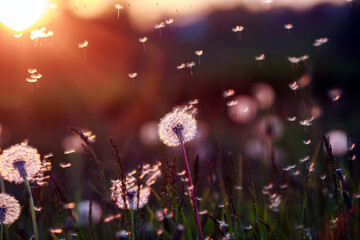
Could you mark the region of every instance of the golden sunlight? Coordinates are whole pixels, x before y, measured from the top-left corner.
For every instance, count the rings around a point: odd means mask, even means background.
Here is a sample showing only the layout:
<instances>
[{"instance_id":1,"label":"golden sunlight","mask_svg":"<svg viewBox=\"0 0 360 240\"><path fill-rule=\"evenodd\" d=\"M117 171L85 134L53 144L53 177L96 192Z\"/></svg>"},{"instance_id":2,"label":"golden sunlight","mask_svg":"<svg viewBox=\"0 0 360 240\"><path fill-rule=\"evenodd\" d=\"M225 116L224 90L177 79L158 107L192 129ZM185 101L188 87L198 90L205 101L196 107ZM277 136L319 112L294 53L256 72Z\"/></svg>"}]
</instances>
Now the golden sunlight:
<instances>
[{"instance_id":1,"label":"golden sunlight","mask_svg":"<svg viewBox=\"0 0 360 240\"><path fill-rule=\"evenodd\" d=\"M36 23L45 13L49 8L49 0L10 0L12 1L4 0L0 0L0 22L9 28L19 32L22 31Z\"/></svg>"}]
</instances>

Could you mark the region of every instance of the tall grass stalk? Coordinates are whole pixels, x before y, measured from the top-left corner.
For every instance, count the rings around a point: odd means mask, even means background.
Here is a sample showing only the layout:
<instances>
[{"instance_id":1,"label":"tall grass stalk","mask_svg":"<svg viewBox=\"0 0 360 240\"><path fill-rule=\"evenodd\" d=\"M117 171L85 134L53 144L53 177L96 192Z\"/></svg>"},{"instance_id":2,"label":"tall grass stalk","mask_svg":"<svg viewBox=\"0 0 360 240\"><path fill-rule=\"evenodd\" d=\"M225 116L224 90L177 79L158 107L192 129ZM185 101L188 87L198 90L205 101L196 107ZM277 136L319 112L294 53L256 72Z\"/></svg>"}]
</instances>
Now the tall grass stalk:
<instances>
[{"instance_id":1,"label":"tall grass stalk","mask_svg":"<svg viewBox=\"0 0 360 240\"><path fill-rule=\"evenodd\" d=\"M34 203L32 194L30 186L27 178L26 175L23 175L23 176L25 183L26 186L29 193L29 197L30 207L32 221L34 234L35 238L35 240L39 240L37 227L35 211L34 207Z\"/></svg>"}]
</instances>

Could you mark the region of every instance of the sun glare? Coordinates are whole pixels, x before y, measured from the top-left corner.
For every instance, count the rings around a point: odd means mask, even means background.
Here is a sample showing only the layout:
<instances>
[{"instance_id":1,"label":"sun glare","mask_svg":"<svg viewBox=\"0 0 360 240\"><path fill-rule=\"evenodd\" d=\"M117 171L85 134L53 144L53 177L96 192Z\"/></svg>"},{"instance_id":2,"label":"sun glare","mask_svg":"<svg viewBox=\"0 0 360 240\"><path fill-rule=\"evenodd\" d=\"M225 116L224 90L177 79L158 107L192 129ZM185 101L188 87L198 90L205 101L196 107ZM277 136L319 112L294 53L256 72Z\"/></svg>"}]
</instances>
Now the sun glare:
<instances>
[{"instance_id":1,"label":"sun glare","mask_svg":"<svg viewBox=\"0 0 360 240\"><path fill-rule=\"evenodd\" d=\"M36 23L45 13L49 8L49 0L0 0L0 22L9 28L18 31L22 31Z\"/></svg>"}]
</instances>

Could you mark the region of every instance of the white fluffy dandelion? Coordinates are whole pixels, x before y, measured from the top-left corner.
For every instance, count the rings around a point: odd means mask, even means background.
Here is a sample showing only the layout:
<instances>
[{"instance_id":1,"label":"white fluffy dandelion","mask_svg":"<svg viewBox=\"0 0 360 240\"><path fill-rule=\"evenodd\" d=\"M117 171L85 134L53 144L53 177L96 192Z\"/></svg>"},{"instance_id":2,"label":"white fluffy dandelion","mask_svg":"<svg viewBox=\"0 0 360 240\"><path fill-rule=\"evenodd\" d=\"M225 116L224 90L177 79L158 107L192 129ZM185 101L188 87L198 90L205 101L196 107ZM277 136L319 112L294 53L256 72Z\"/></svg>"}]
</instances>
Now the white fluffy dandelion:
<instances>
[{"instance_id":1,"label":"white fluffy dandelion","mask_svg":"<svg viewBox=\"0 0 360 240\"><path fill-rule=\"evenodd\" d=\"M22 175L26 176L29 181L38 173L41 168L41 164L40 155L37 150L37 149L30 146L26 144L16 144L4 150L0 158L0 169L1 175L5 180L19 184L24 182L24 179Z\"/></svg>"},{"instance_id":2,"label":"white fluffy dandelion","mask_svg":"<svg viewBox=\"0 0 360 240\"><path fill-rule=\"evenodd\" d=\"M20 212L21 207L17 199L10 195L5 193L0 193L0 223L3 224L10 224L17 220L19 218Z\"/></svg>"},{"instance_id":3,"label":"white fluffy dandelion","mask_svg":"<svg viewBox=\"0 0 360 240\"><path fill-rule=\"evenodd\" d=\"M191 107L186 106L184 107L177 107L171 112L165 115L160 121L158 131L160 139L165 145L172 147L180 145L181 143L180 138L183 143L187 142L191 140L195 137L197 128L197 123L195 119L192 115L187 112Z\"/></svg>"}]
</instances>

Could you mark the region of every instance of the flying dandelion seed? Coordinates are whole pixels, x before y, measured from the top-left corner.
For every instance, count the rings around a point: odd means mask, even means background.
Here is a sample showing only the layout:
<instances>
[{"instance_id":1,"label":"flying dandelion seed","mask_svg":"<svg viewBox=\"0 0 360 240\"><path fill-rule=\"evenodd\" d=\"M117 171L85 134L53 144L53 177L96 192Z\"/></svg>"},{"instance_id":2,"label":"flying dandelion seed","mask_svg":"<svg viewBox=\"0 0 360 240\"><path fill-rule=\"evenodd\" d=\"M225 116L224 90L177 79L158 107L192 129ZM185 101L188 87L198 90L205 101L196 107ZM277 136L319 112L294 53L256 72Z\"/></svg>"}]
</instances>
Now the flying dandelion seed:
<instances>
[{"instance_id":1,"label":"flying dandelion seed","mask_svg":"<svg viewBox=\"0 0 360 240\"><path fill-rule=\"evenodd\" d=\"M10 195L5 193L0 193L0 223L3 224L7 225L12 223L18 219L20 214L21 208L21 207L17 199Z\"/></svg>"},{"instance_id":2,"label":"flying dandelion seed","mask_svg":"<svg viewBox=\"0 0 360 240\"><path fill-rule=\"evenodd\" d=\"M307 119L305 120L300 120L299 123L301 125L307 127L312 125L311 121Z\"/></svg>"},{"instance_id":3,"label":"flying dandelion seed","mask_svg":"<svg viewBox=\"0 0 360 240\"><path fill-rule=\"evenodd\" d=\"M287 119L289 122L293 122L297 120L297 117L295 116L291 116L287 117Z\"/></svg>"},{"instance_id":4,"label":"flying dandelion seed","mask_svg":"<svg viewBox=\"0 0 360 240\"><path fill-rule=\"evenodd\" d=\"M223 98L227 98L233 96L235 93L236 92L232 89L227 89L229 90L224 90L223 93Z\"/></svg>"},{"instance_id":5,"label":"flying dandelion seed","mask_svg":"<svg viewBox=\"0 0 360 240\"><path fill-rule=\"evenodd\" d=\"M141 38L139 38L139 42L143 44L144 52L146 51L145 44L148 40L149 39L145 36Z\"/></svg>"},{"instance_id":6,"label":"flying dandelion seed","mask_svg":"<svg viewBox=\"0 0 360 240\"><path fill-rule=\"evenodd\" d=\"M294 70L298 68L298 65L300 61L300 58L296 57L289 57L287 58L290 63L290 69L291 67L293 71Z\"/></svg>"},{"instance_id":7,"label":"flying dandelion seed","mask_svg":"<svg viewBox=\"0 0 360 240\"><path fill-rule=\"evenodd\" d=\"M195 65L195 62L194 61L186 63L186 67L190 68L191 75L193 76L193 72L192 69Z\"/></svg>"},{"instance_id":8,"label":"flying dandelion seed","mask_svg":"<svg viewBox=\"0 0 360 240\"><path fill-rule=\"evenodd\" d=\"M165 23L163 22L160 23L155 25L154 28L158 30L159 30L159 33L161 39L162 35L161 29L165 27Z\"/></svg>"},{"instance_id":9,"label":"flying dandelion seed","mask_svg":"<svg viewBox=\"0 0 360 240\"><path fill-rule=\"evenodd\" d=\"M289 39L290 37L291 39L291 30L293 27L293 25L291 24L285 24L284 27L288 32Z\"/></svg>"},{"instance_id":10,"label":"flying dandelion seed","mask_svg":"<svg viewBox=\"0 0 360 240\"><path fill-rule=\"evenodd\" d=\"M81 50L82 48L84 53L84 58L86 59L87 58L85 49L88 45L88 41L86 40L84 40L84 41L78 44L78 46Z\"/></svg>"},{"instance_id":11,"label":"flying dandelion seed","mask_svg":"<svg viewBox=\"0 0 360 240\"><path fill-rule=\"evenodd\" d=\"M165 20L165 24L169 25L171 33L172 31L172 23L174 23L174 19L170 18L170 19Z\"/></svg>"},{"instance_id":12,"label":"flying dandelion seed","mask_svg":"<svg viewBox=\"0 0 360 240\"><path fill-rule=\"evenodd\" d=\"M292 165L290 165L282 169L285 171L289 171L295 168L296 168L296 164Z\"/></svg>"},{"instance_id":13,"label":"flying dandelion seed","mask_svg":"<svg viewBox=\"0 0 360 240\"><path fill-rule=\"evenodd\" d=\"M71 154L76 152L77 151L73 148L68 148L70 149L66 149L64 152L65 155Z\"/></svg>"},{"instance_id":14,"label":"flying dandelion seed","mask_svg":"<svg viewBox=\"0 0 360 240\"><path fill-rule=\"evenodd\" d=\"M67 163L61 163L58 165L62 168L66 168L71 167L71 163L69 162Z\"/></svg>"},{"instance_id":15,"label":"flying dandelion seed","mask_svg":"<svg viewBox=\"0 0 360 240\"><path fill-rule=\"evenodd\" d=\"M34 210L38 212L41 212L43 208L39 206L34 206Z\"/></svg>"},{"instance_id":16,"label":"flying dandelion seed","mask_svg":"<svg viewBox=\"0 0 360 240\"><path fill-rule=\"evenodd\" d=\"M271 7L271 3L274 1L272 0L263 0L262 3L266 6L266 10L269 14Z\"/></svg>"},{"instance_id":17,"label":"flying dandelion seed","mask_svg":"<svg viewBox=\"0 0 360 240\"><path fill-rule=\"evenodd\" d=\"M255 56L255 60L259 62L259 69L261 69L261 61L265 60L265 54L261 54L257 56Z\"/></svg>"},{"instance_id":18,"label":"flying dandelion seed","mask_svg":"<svg viewBox=\"0 0 360 240\"><path fill-rule=\"evenodd\" d=\"M56 4L52 3L51 4L50 2L49 7L52 9L54 18L56 17L55 12L55 8L58 6Z\"/></svg>"},{"instance_id":19,"label":"flying dandelion seed","mask_svg":"<svg viewBox=\"0 0 360 240\"><path fill-rule=\"evenodd\" d=\"M135 76L136 78L138 74L135 72L131 73L128 74L129 77L132 81L132 85L134 88L135 84L134 82Z\"/></svg>"},{"instance_id":20,"label":"flying dandelion seed","mask_svg":"<svg viewBox=\"0 0 360 240\"><path fill-rule=\"evenodd\" d=\"M124 6L119 3L116 3L114 6L117 11L117 19L119 19L120 14L120 10L124 8Z\"/></svg>"},{"instance_id":21,"label":"flying dandelion seed","mask_svg":"<svg viewBox=\"0 0 360 240\"><path fill-rule=\"evenodd\" d=\"M198 59L199 65L201 63L200 60L200 56L203 55L203 50L196 50L195 53L198 57Z\"/></svg>"},{"instance_id":22,"label":"flying dandelion seed","mask_svg":"<svg viewBox=\"0 0 360 240\"><path fill-rule=\"evenodd\" d=\"M33 74L37 72L37 69L33 68L29 68L28 71L28 73Z\"/></svg>"},{"instance_id":23,"label":"flying dandelion seed","mask_svg":"<svg viewBox=\"0 0 360 240\"><path fill-rule=\"evenodd\" d=\"M307 156L303 157L305 158L299 159L300 164L301 163L302 163L306 162L310 160L310 156L309 155Z\"/></svg>"},{"instance_id":24,"label":"flying dandelion seed","mask_svg":"<svg viewBox=\"0 0 360 240\"><path fill-rule=\"evenodd\" d=\"M326 37L321 38L315 39L315 43L314 41L313 46L317 48L320 47L328 42L330 40Z\"/></svg>"},{"instance_id":25,"label":"flying dandelion seed","mask_svg":"<svg viewBox=\"0 0 360 240\"><path fill-rule=\"evenodd\" d=\"M21 32L19 33L15 33L13 34L14 38L18 39L17 40L18 49L20 46L20 36L21 38L23 34Z\"/></svg>"},{"instance_id":26,"label":"flying dandelion seed","mask_svg":"<svg viewBox=\"0 0 360 240\"><path fill-rule=\"evenodd\" d=\"M0 167L1 175L5 180L19 184L24 182L23 176L26 176L28 180L32 180L36 173L40 170L41 166L40 155L37 150L37 149L32 147L28 145L20 144L16 144L4 150L0 158Z\"/></svg>"},{"instance_id":27,"label":"flying dandelion seed","mask_svg":"<svg viewBox=\"0 0 360 240\"><path fill-rule=\"evenodd\" d=\"M190 105L194 105L199 104L199 100L197 99L193 99L189 100L188 104Z\"/></svg>"},{"instance_id":28,"label":"flying dandelion seed","mask_svg":"<svg viewBox=\"0 0 360 240\"><path fill-rule=\"evenodd\" d=\"M46 28L44 27L40 28L42 29L37 29L31 32L30 37L30 39L35 41L35 47L36 47L38 43L40 38L45 38L53 36L53 32L49 30L49 31L46 32Z\"/></svg>"},{"instance_id":29,"label":"flying dandelion seed","mask_svg":"<svg viewBox=\"0 0 360 240\"><path fill-rule=\"evenodd\" d=\"M291 90L295 92L297 89L298 91L299 86L297 82L298 81L294 81L288 84L288 85Z\"/></svg>"},{"instance_id":30,"label":"flying dandelion seed","mask_svg":"<svg viewBox=\"0 0 360 240\"><path fill-rule=\"evenodd\" d=\"M31 181L38 185L38 186L42 186L47 185L50 178L50 176L49 174L52 168L52 166L51 162L47 161L45 157L41 164L41 166L38 172L36 173Z\"/></svg>"},{"instance_id":31,"label":"flying dandelion seed","mask_svg":"<svg viewBox=\"0 0 360 240\"><path fill-rule=\"evenodd\" d=\"M311 141L310 139L306 140L303 140L303 144L308 145L312 142Z\"/></svg>"},{"instance_id":32,"label":"flying dandelion seed","mask_svg":"<svg viewBox=\"0 0 360 240\"><path fill-rule=\"evenodd\" d=\"M199 215L204 215L208 213L208 210L206 209L204 210L199 212Z\"/></svg>"},{"instance_id":33,"label":"flying dandelion seed","mask_svg":"<svg viewBox=\"0 0 360 240\"><path fill-rule=\"evenodd\" d=\"M236 25L233 29L232 27L232 31L236 33L238 38L238 39L242 39L242 32L244 29L244 27L242 26L237 25L237 27Z\"/></svg>"},{"instance_id":34,"label":"flying dandelion seed","mask_svg":"<svg viewBox=\"0 0 360 240\"><path fill-rule=\"evenodd\" d=\"M328 95L331 99L334 102L338 101L341 97L343 93L341 89L337 88L333 88L335 89L332 89L328 91Z\"/></svg>"}]
</instances>

